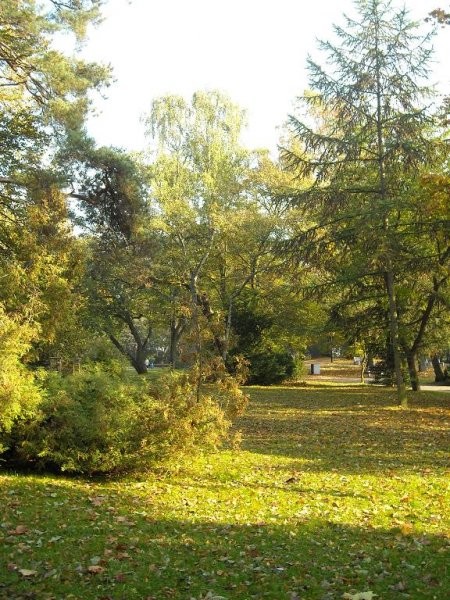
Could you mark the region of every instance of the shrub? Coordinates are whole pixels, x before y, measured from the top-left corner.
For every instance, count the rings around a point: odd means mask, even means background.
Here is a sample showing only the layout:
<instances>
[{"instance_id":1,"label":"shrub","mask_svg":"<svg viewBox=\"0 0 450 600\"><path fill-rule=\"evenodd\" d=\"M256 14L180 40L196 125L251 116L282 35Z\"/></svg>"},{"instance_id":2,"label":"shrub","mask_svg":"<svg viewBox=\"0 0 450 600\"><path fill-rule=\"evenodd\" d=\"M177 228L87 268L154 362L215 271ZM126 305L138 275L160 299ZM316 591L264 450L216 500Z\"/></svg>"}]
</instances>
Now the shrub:
<instances>
[{"instance_id":1,"label":"shrub","mask_svg":"<svg viewBox=\"0 0 450 600\"><path fill-rule=\"evenodd\" d=\"M228 357L228 367L231 372L236 372L236 367L244 360L247 373L246 382L251 385L266 385L275 384L292 377L296 374L297 367L296 360L288 349L294 348L298 351L303 343L298 334L293 336L287 331L286 324L277 311L273 312L273 305L267 305L263 297L253 290L245 290L236 301L233 314L233 329L236 336L235 344ZM234 365L233 361L238 360L238 365ZM297 371L300 375L301 368Z\"/></svg>"},{"instance_id":2,"label":"shrub","mask_svg":"<svg viewBox=\"0 0 450 600\"><path fill-rule=\"evenodd\" d=\"M249 355L247 357L250 363L250 373L247 382L250 385L269 385L279 383L293 376L295 372L296 366L294 359L290 353L278 351L263 350Z\"/></svg>"},{"instance_id":3,"label":"shrub","mask_svg":"<svg viewBox=\"0 0 450 600\"><path fill-rule=\"evenodd\" d=\"M187 375L167 375L151 385L144 377L116 375L114 370L107 372L98 365L79 373L65 377L55 373L49 374L46 399L41 404L39 417L16 430L16 455L23 460L40 467L87 474L125 471L149 466L171 456L204 447L217 447L225 439L230 423L230 417L243 409L245 397L229 383L208 387L208 393L198 397L196 385Z\"/></svg>"}]
</instances>

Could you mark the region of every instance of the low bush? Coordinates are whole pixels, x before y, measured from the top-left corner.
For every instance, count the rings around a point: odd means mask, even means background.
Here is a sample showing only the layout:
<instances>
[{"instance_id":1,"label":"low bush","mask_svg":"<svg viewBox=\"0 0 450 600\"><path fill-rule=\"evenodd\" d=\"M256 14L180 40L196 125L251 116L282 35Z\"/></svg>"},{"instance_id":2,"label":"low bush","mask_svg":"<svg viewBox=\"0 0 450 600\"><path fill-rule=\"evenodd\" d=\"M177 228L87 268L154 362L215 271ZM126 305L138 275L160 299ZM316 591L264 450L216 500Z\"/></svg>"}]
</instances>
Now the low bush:
<instances>
[{"instance_id":1,"label":"low bush","mask_svg":"<svg viewBox=\"0 0 450 600\"><path fill-rule=\"evenodd\" d=\"M278 383L290 378L295 374L296 368L296 364L294 359L290 353L278 351L262 350L264 351L252 353L246 357L249 361L250 365L250 370L247 382L250 385L270 385Z\"/></svg>"},{"instance_id":2,"label":"low bush","mask_svg":"<svg viewBox=\"0 0 450 600\"><path fill-rule=\"evenodd\" d=\"M218 447L226 437L231 417L242 411L245 405L245 398L240 390L229 381L204 388L208 391L199 395L197 387L188 375L167 374L156 382L96 365L75 374L64 377L56 373L50 373L46 383L46 395L40 406L38 417L29 422L20 424L14 431L15 445L15 457L35 467L87 474L119 472L148 467L171 456L204 447Z\"/></svg>"}]
</instances>

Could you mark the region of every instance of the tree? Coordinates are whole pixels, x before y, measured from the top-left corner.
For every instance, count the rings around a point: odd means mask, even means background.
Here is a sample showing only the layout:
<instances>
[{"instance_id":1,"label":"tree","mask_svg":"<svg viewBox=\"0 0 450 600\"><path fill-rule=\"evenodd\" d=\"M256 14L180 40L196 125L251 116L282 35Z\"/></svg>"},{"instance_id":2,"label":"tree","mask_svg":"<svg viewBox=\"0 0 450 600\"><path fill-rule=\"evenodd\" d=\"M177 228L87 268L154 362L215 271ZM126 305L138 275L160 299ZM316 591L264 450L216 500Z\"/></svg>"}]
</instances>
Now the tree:
<instances>
[{"instance_id":1,"label":"tree","mask_svg":"<svg viewBox=\"0 0 450 600\"><path fill-rule=\"evenodd\" d=\"M284 160L302 177L314 177L312 186L297 198L314 205L317 222L313 234L323 240L322 247L337 247L344 258L341 264L341 278L346 281L377 276L385 291L389 334L393 355L398 402L403 406L407 405L401 362L397 288L404 266L400 249L406 238L401 209L415 176L433 161L434 146L431 134L433 123L424 103L430 92L423 84L431 54L428 36L422 37L408 18L406 10L395 11L389 2L378 0L356 1L357 19L346 18L345 27L335 26L339 43L321 42L320 47L328 56L328 70L309 58L308 63L312 91L302 99L310 114L305 120L290 117L290 126L302 147L301 152L286 148L283 152ZM356 247L364 250L367 258L348 270L349 258Z\"/></svg>"},{"instance_id":2,"label":"tree","mask_svg":"<svg viewBox=\"0 0 450 600\"><path fill-rule=\"evenodd\" d=\"M18 317L8 316L0 302L0 454L8 448L8 436L15 422L19 419L28 417L33 414L41 398L40 390L32 373L27 370L22 360L30 348L30 343L37 335L36 328Z\"/></svg>"},{"instance_id":3,"label":"tree","mask_svg":"<svg viewBox=\"0 0 450 600\"><path fill-rule=\"evenodd\" d=\"M186 315L190 316L191 326L199 332L201 319L206 322L217 352L221 355L226 354L226 338L224 320L218 305L214 306L204 275L228 229L232 216L245 202L243 182L248 166L248 154L238 143L243 121L243 112L226 97L218 92L197 92L189 103L178 96L166 96L155 101L147 121L148 131L153 144L154 160L151 166L152 178L152 195L158 207L158 217L154 219L154 227L158 227L165 244L165 259L161 266L160 280L171 282L171 293L181 311L174 315L171 327L174 344L186 325Z\"/></svg>"},{"instance_id":4,"label":"tree","mask_svg":"<svg viewBox=\"0 0 450 600\"><path fill-rule=\"evenodd\" d=\"M103 86L109 77L109 69L77 58L57 50L53 42L59 33L73 34L81 42L88 23L97 21L100 3L96 0L73 0L38 3L31 0L3 0L0 4L0 144L2 149L0 167L0 313L1 408L1 428L6 431L18 419L29 416L40 400L40 391L32 371L27 368L27 362L44 363L54 351L71 358L76 349L74 330L78 329L77 341L81 338L76 315L82 302L77 289L82 262L81 249L74 239L68 216L68 204L54 160L57 149L72 130L81 129L89 107L88 93Z\"/></svg>"},{"instance_id":5,"label":"tree","mask_svg":"<svg viewBox=\"0 0 450 600\"><path fill-rule=\"evenodd\" d=\"M55 49L53 42L55 35L60 32L74 34L80 43L85 36L87 25L99 21L101 0L69 0L65 2L51 0L45 4L38 4L31 0L19 2L12 0L3 0L0 12L1 31L0 36L0 98L3 105L16 106L23 102L47 120L64 117L67 122L75 123L75 116L79 121L81 115L85 114L88 104L86 93L88 89L103 84L109 70L97 64L92 64L66 55Z\"/></svg>"},{"instance_id":6,"label":"tree","mask_svg":"<svg viewBox=\"0 0 450 600\"><path fill-rule=\"evenodd\" d=\"M105 333L119 352L129 360L138 374L147 372L146 358L154 352L154 338L156 330L164 326L164 312L158 288L153 285L151 278L152 249L134 237L130 244L113 245L107 241L95 238L90 240L90 255L86 276L86 290L89 301L89 319L93 330Z\"/></svg>"},{"instance_id":7,"label":"tree","mask_svg":"<svg viewBox=\"0 0 450 600\"><path fill-rule=\"evenodd\" d=\"M181 98L170 96L157 100L147 121L152 138L155 158L151 166L153 197L158 207L152 225L159 229L166 253L159 280L172 281L172 290L178 311L172 329L175 338L177 331L187 332L188 316L192 330L202 331L207 339L203 349L212 342L213 350L225 363L233 344L233 322L239 297L249 288L256 288L262 280L276 279L283 259L274 253L275 244L285 233L285 223L290 207L273 199L275 187L284 188L292 176L283 172L267 158L264 152L251 153L239 146L239 136L243 123L243 112L219 92L195 93L190 103Z\"/></svg>"},{"instance_id":8,"label":"tree","mask_svg":"<svg viewBox=\"0 0 450 600\"><path fill-rule=\"evenodd\" d=\"M4 0L0 5L0 140L4 149L0 166L0 260L4 262L0 267L10 268L14 252L14 239L28 217L28 205L34 205L33 212L37 209L36 197L56 188L62 183L49 163L68 132L81 129L89 107L88 92L101 87L108 81L109 69L66 55L54 48L53 41L58 32L74 33L81 42L88 23L97 21L99 14L100 0L69 0L65 3L56 1L38 4L31 0ZM56 214L60 211L60 199L50 191L45 203L47 211L53 209L49 204L54 197ZM41 182L42 193L38 191Z\"/></svg>"},{"instance_id":9,"label":"tree","mask_svg":"<svg viewBox=\"0 0 450 600\"><path fill-rule=\"evenodd\" d=\"M419 353L424 353L438 333L445 330L445 325L448 321L450 260L450 234L448 226L448 215L450 204L450 189L448 176L443 173L426 173L418 181L418 188L410 194L408 211L404 208L405 220L412 224L409 229L408 253L404 252L404 263L406 267L398 293L399 309L400 341L407 360L410 379L413 390L419 390L420 386L417 366Z\"/></svg>"},{"instance_id":10,"label":"tree","mask_svg":"<svg viewBox=\"0 0 450 600\"><path fill-rule=\"evenodd\" d=\"M218 300L226 322L223 360L227 359L228 351L232 356L243 355L250 363L250 380L256 381L257 362L261 372L275 368L278 372L272 374L274 381L293 373L287 373L303 353L308 333L308 322L312 321L310 307L307 302L292 290L291 271L285 256L277 252L278 245L288 236L297 217L297 211L282 200L283 193L294 185L291 174L281 169L279 164L270 160L266 152L259 152L252 156L251 165L245 181L246 204L227 217L228 227L218 241L216 252L211 261L210 274L214 295ZM250 331L253 327L262 334L255 338ZM271 374L264 374L265 382L271 379ZM297 270L296 279L300 278Z\"/></svg>"},{"instance_id":11,"label":"tree","mask_svg":"<svg viewBox=\"0 0 450 600\"><path fill-rule=\"evenodd\" d=\"M42 177L48 184L49 161L53 158L56 150L70 131L81 130L89 107L88 92L101 88L108 81L109 69L65 54L55 49L54 40L59 33L72 33L82 42L88 22L97 22L99 15L100 0L69 0L65 2L56 1L38 4L31 0L3 0L0 9L0 138L3 150L0 166L0 242L2 251L7 251L7 235L4 228L10 225L11 218L19 223L31 194L26 192ZM54 183L60 183L52 174Z\"/></svg>"},{"instance_id":12,"label":"tree","mask_svg":"<svg viewBox=\"0 0 450 600\"><path fill-rule=\"evenodd\" d=\"M56 36L61 33L74 34L80 43L83 39L88 23L98 21L101 0L69 0L65 3L54 0L40 5L31 0L3 0L0 10L0 137L6 149L0 167L0 181L3 203L16 193L14 186L26 185L26 174L42 167L43 154L48 165L50 148L56 148L67 132L82 128L89 106L88 92L99 89L107 83L109 76L109 68L67 55L56 49L53 42Z\"/></svg>"},{"instance_id":13,"label":"tree","mask_svg":"<svg viewBox=\"0 0 450 600\"><path fill-rule=\"evenodd\" d=\"M61 158L71 171L72 197L78 201L78 211L77 222L82 228L87 241L88 258L84 284L88 302L88 320L92 330L106 334L115 347L129 360L138 373L146 372L146 359L152 348L155 325L161 325L161 295L155 281L155 263L161 256L161 242L148 226L151 218L148 202L144 168L135 157L115 148L96 148L91 140L79 138L68 145L61 153Z\"/></svg>"},{"instance_id":14,"label":"tree","mask_svg":"<svg viewBox=\"0 0 450 600\"><path fill-rule=\"evenodd\" d=\"M401 273L397 286L399 341L402 352L407 361L409 380L414 391L419 391L418 354L427 354L434 346L436 334L444 329L448 307L448 291L450 251L448 226L446 217L450 200L447 176L429 173L416 179L416 187L411 187L397 211L399 216L397 227L399 235L396 251L396 264ZM345 330L350 341L365 341L365 345L380 354L386 339L384 332L388 325L388 316L382 282L375 272L356 279L352 276L345 283L344 289L340 284L334 286L338 301L333 304L332 317L337 326ZM348 275L361 273L367 263L367 246L360 247L353 242L346 259L342 257L334 258L335 265L327 264L328 274L335 267L334 275L338 279L344 271Z\"/></svg>"}]
</instances>

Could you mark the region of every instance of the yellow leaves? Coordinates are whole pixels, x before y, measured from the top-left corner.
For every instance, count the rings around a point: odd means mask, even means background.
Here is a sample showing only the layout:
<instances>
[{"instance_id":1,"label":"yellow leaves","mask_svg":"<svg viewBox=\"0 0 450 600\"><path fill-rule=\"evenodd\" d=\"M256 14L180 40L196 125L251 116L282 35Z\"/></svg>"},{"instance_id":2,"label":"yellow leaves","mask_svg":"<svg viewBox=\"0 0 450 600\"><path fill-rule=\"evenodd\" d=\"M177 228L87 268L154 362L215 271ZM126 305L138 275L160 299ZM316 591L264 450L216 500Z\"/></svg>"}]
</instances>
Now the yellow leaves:
<instances>
[{"instance_id":1,"label":"yellow leaves","mask_svg":"<svg viewBox=\"0 0 450 600\"><path fill-rule=\"evenodd\" d=\"M420 204L419 210L426 216L436 216L448 214L450 203L450 179L448 175L434 174L429 174L422 177L422 182L425 199L424 198Z\"/></svg>"},{"instance_id":2,"label":"yellow leaves","mask_svg":"<svg viewBox=\"0 0 450 600\"><path fill-rule=\"evenodd\" d=\"M348 593L344 593L342 597L345 600L372 600L378 595L374 594L371 590L366 592Z\"/></svg>"},{"instance_id":3,"label":"yellow leaves","mask_svg":"<svg viewBox=\"0 0 450 600\"><path fill-rule=\"evenodd\" d=\"M412 533L413 529L413 527L412 523L408 522L406 522L401 524L400 529L402 535L407 536Z\"/></svg>"}]
</instances>

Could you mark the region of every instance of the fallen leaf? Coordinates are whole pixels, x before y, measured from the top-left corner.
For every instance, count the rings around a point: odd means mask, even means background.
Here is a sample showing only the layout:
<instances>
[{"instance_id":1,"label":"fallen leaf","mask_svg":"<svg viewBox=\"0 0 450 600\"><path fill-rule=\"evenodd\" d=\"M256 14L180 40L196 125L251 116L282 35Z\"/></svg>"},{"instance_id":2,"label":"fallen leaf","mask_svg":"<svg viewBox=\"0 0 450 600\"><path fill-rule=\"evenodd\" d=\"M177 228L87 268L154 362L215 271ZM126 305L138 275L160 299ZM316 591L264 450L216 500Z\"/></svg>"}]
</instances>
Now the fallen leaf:
<instances>
[{"instance_id":1,"label":"fallen leaf","mask_svg":"<svg viewBox=\"0 0 450 600\"><path fill-rule=\"evenodd\" d=\"M52 577L53 577L58 574L58 573L57 569L51 569L51 570L46 572L43 577L46 579Z\"/></svg>"},{"instance_id":2,"label":"fallen leaf","mask_svg":"<svg viewBox=\"0 0 450 600\"><path fill-rule=\"evenodd\" d=\"M377 595L372 592L373 591L368 591L366 592L360 592L349 594L351 593L344 593L342 597L343 599L348 600L371 600Z\"/></svg>"},{"instance_id":3,"label":"fallen leaf","mask_svg":"<svg viewBox=\"0 0 450 600\"><path fill-rule=\"evenodd\" d=\"M400 530L402 534L402 535L406 536L410 534L412 532L413 528L413 527L412 523L408 522L406 522L401 525Z\"/></svg>"},{"instance_id":4,"label":"fallen leaf","mask_svg":"<svg viewBox=\"0 0 450 600\"><path fill-rule=\"evenodd\" d=\"M399 582L391 586L390 585L390 589L397 591L404 592L407 588L406 584L402 581L399 581Z\"/></svg>"},{"instance_id":5,"label":"fallen leaf","mask_svg":"<svg viewBox=\"0 0 450 600\"><path fill-rule=\"evenodd\" d=\"M88 570L89 573L94 574L99 574L103 573L105 569L102 566L98 565L90 565L87 570Z\"/></svg>"},{"instance_id":6,"label":"fallen leaf","mask_svg":"<svg viewBox=\"0 0 450 600\"><path fill-rule=\"evenodd\" d=\"M23 525L18 525L15 529L9 530L8 533L10 535L22 535L28 532L29 530L29 528L27 526Z\"/></svg>"},{"instance_id":7,"label":"fallen leaf","mask_svg":"<svg viewBox=\"0 0 450 600\"><path fill-rule=\"evenodd\" d=\"M289 484L297 483L297 481L298 481L296 477L291 477L287 479L284 483Z\"/></svg>"},{"instance_id":8,"label":"fallen leaf","mask_svg":"<svg viewBox=\"0 0 450 600\"><path fill-rule=\"evenodd\" d=\"M33 577L37 575L37 571L28 569L19 569L18 572L24 577Z\"/></svg>"},{"instance_id":9,"label":"fallen leaf","mask_svg":"<svg viewBox=\"0 0 450 600\"><path fill-rule=\"evenodd\" d=\"M94 497L89 497L89 501L95 506L99 506L104 502L105 498L105 496L98 496Z\"/></svg>"},{"instance_id":10,"label":"fallen leaf","mask_svg":"<svg viewBox=\"0 0 450 600\"><path fill-rule=\"evenodd\" d=\"M116 516L115 518L116 522L131 526L135 525L134 524L133 522L128 519L128 517L124 516Z\"/></svg>"}]
</instances>

